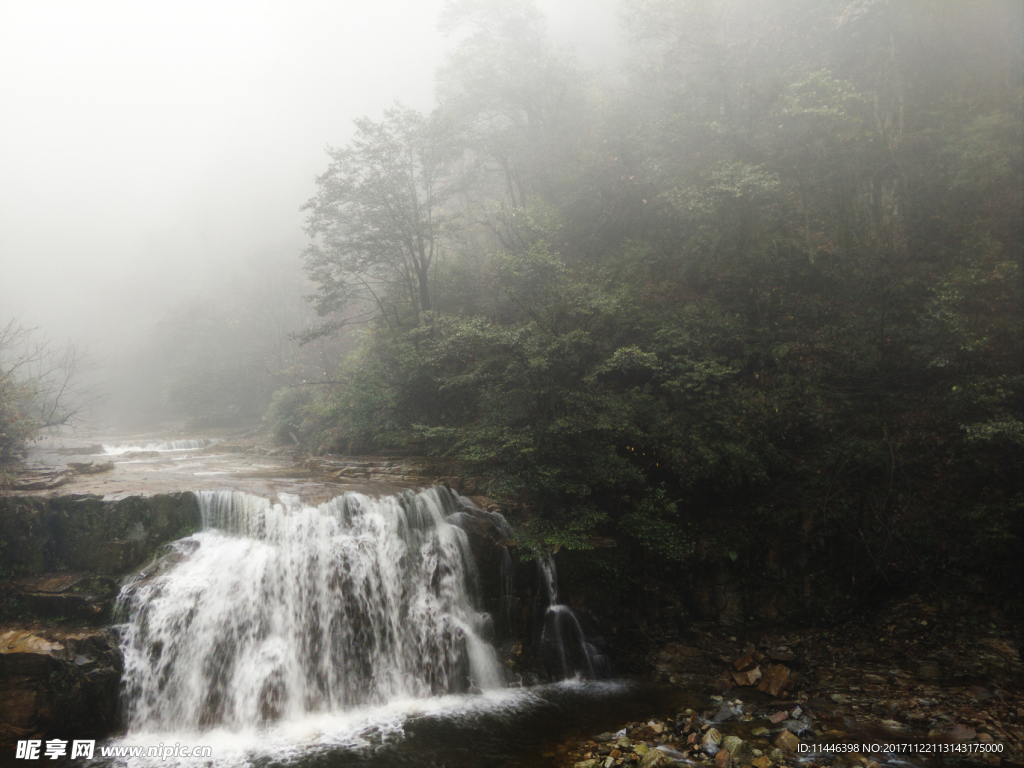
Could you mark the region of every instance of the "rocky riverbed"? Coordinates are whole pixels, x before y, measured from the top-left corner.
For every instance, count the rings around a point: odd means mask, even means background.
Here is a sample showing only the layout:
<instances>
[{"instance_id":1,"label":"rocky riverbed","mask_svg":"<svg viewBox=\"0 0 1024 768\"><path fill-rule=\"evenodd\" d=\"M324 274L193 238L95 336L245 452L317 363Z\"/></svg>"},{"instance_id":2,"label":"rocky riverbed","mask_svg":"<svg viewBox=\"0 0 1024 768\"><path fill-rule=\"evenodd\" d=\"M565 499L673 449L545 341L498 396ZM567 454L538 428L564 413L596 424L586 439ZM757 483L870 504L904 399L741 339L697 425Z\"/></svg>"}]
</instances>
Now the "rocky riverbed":
<instances>
[{"instance_id":1,"label":"rocky riverbed","mask_svg":"<svg viewBox=\"0 0 1024 768\"><path fill-rule=\"evenodd\" d=\"M680 708L644 722L622 723L620 730L566 743L546 756L560 766L583 768L701 764L721 768L787 766L935 764L962 762L966 764L1020 766L1024 757L1024 666L1021 661L1020 626L970 606L908 597L865 617L829 627L737 630L699 624L649 656L651 675L684 688L705 690L701 703Z\"/></svg>"},{"instance_id":2,"label":"rocky riverbed","mask_svg":"<svg viewBox=\"0 0 1024 768\"><path fill-rule=\"evenodd\" d=\"M133 495L230 488L270 497L286 491L312 502L350 491L372 494L388 494L423 485L440 474L436 462L388 457L313 457L286 447L276 446L262 431L220 435L184 433L168 437L164 434L122 435L110 434L84 438L56 437L36 443L16 479L0 494L45 496L90 494L110 498L122 498Z\"/></svg>"}]
</instances>

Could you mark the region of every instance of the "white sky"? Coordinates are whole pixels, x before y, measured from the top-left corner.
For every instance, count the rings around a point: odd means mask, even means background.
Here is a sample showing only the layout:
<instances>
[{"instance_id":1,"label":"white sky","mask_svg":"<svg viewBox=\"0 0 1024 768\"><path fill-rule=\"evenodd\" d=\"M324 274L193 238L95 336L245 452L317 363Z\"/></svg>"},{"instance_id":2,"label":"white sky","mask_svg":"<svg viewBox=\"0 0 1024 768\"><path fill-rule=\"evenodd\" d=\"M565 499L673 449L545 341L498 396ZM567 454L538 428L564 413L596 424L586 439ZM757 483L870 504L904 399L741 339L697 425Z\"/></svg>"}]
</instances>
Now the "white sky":
<instances>
[{"instance_id":1,"label":"white sky","mask_svg":"<svg viewBox=\"0 0 1024 768\"><path fill-rule=\"evenodd\" d=\"M221 265L273 250L298 257L305 243L299 207L314 193L313 177L326 168L325 146L345 144L353 117L377 115L396 99L421 110L432 107L433 73L448 43L435 29L443 0L203 0L0 0L0 325L14 314L60 341L69 338L104 353L121 332L146 325L170 306L222 272ZM614 45L614 0L542 0L556 38L581 42L585 55ZM584 33L581 20L597 26Z\"/></svg>"}]
</instances>

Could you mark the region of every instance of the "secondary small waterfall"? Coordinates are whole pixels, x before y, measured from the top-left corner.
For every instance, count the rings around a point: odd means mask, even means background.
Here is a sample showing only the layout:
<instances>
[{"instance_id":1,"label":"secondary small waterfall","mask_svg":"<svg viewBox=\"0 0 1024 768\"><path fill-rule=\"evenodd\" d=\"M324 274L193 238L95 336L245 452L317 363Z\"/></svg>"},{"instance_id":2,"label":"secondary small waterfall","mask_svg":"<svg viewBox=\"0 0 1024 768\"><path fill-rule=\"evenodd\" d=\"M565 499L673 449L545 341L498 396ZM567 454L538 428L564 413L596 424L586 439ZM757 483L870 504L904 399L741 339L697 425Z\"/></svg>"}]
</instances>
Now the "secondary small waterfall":
<instances>
[{"instance_id":1,"label":"secondary small waterfall","mask_svg":"<svg viewBox=\"0 0 1024 768\"><path fill-rule=\"evenodd\" d=\"M198 492L205 530L173 544L174 551L122 592L121 605L128 620L122 644L125 654L124 687L130 730L250 726L313 712L329 712L406 697L418 697L499 687L505 682L493 648L479 636L488 618L477 611L477 576L465 532L444 519L456 511L457 498L442 488L378 499L350 493L313 508L284 495L277 503L241 492Z\"/></svg>"},{"instance_id":2,"label":"secondary small waterfall","mask_svg":"<svg viewBox=\"0 0 1024 768\"><path fill-rule=\"evenodd\" d=\"M557 573L553 557L549 554L537 560L540 582L546 588L539 596L542 600L543 615L541 633L539 641L539 657L550 678L561 679L577 676L592 678L609 676L609 665L607 660L587 638L575 613L567 606L559 603Z\"/></svg>"}]
</instances>

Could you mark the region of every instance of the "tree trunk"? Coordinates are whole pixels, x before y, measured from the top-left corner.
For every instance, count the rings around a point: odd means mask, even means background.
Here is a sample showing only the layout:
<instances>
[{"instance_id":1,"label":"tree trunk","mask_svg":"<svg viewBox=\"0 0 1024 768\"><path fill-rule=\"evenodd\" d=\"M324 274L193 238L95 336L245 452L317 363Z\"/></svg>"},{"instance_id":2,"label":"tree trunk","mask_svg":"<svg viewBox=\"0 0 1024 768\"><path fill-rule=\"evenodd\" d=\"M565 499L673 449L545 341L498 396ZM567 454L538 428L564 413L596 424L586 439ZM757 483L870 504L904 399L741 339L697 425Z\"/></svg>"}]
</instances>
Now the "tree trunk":
<instances>
[{"instance_id":1,"label":"tree trunk","mask_svg":"<svg viewBox=\"0 0 1024 768\"><path fill-rule=\"evenodd\" d=\"M428 282L428 275L426 269L417 269L417 276L419 292L419 303L421 311L427 311L431 309L431 301Z\"/></svg>"}]
</instances>

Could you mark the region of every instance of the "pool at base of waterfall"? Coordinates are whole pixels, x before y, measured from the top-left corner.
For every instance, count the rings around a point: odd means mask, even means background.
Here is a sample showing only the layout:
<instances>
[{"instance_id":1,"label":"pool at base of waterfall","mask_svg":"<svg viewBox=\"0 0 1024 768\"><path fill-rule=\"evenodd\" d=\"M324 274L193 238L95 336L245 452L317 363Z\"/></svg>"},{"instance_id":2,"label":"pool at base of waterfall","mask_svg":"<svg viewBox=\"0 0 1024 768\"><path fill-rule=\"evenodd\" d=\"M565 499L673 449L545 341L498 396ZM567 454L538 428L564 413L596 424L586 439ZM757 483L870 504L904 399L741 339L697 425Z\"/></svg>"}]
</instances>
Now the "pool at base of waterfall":
<instances>
[{"instance_id":1,"label":"pool at base of waterfall","mask_svg":"<svg viewBox=\"0 0 1024 768\"><path fill-rule=\"evenodd\" d=\"M163 766L260 767L408 766L462 768L485 766L551 766L557 763L549 754L566 741L590 738L629 719L641 719L679 704L681 691L642 681L597 681L571 680L528 688L508 688L472 694L393 700L384 705L358 708L343 712L304 715L260 728L170 732L140 731L96 747L97 766ZM175 749L209 747L209 756L200 759L173 755ZM123 757L101 757L101 750L122 752ZM167 755L146 756L147 751L155 747Z\"/></svg>"}]
</instances>

